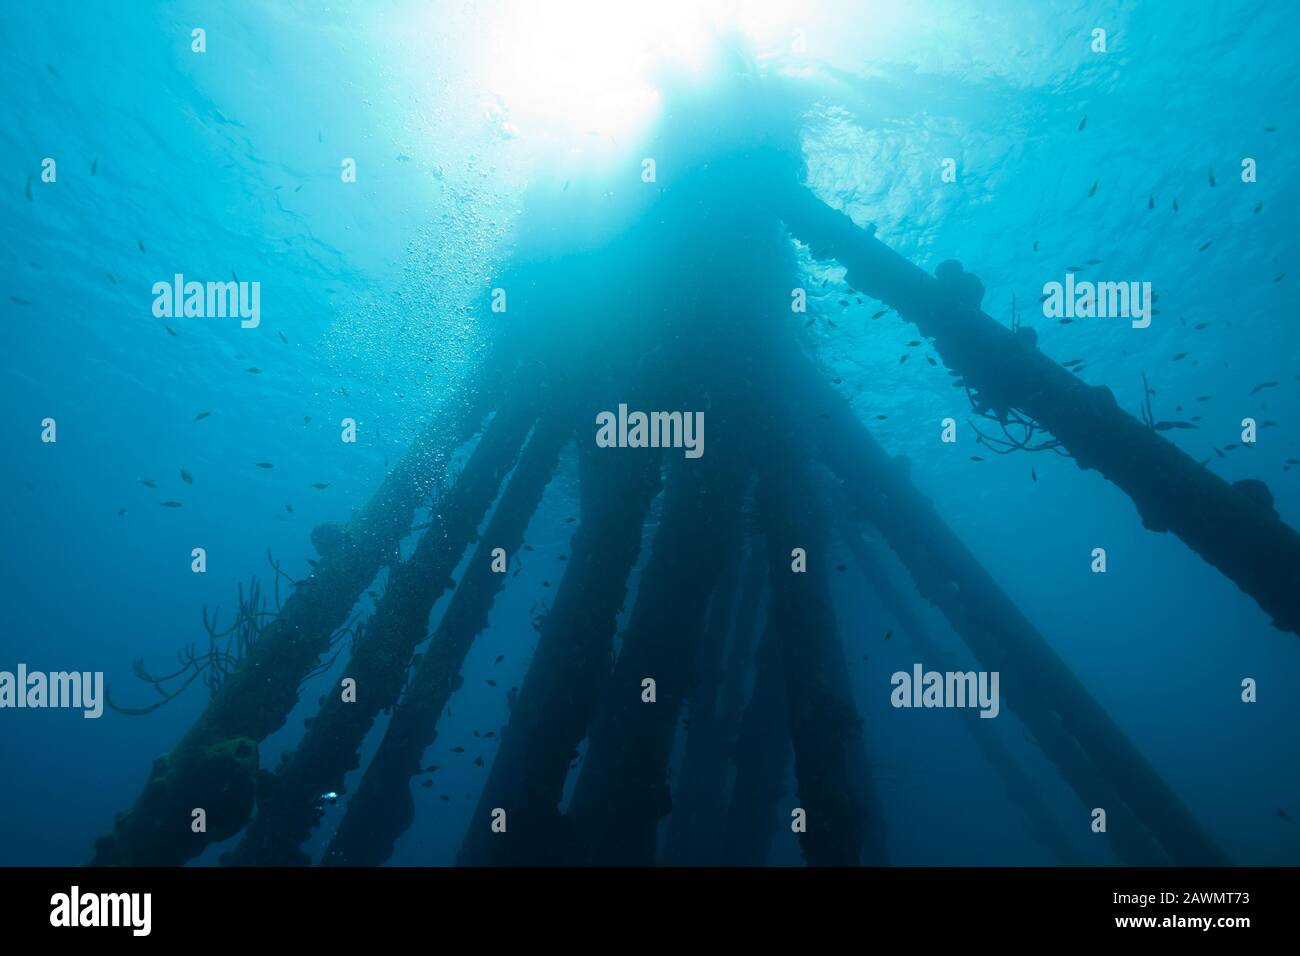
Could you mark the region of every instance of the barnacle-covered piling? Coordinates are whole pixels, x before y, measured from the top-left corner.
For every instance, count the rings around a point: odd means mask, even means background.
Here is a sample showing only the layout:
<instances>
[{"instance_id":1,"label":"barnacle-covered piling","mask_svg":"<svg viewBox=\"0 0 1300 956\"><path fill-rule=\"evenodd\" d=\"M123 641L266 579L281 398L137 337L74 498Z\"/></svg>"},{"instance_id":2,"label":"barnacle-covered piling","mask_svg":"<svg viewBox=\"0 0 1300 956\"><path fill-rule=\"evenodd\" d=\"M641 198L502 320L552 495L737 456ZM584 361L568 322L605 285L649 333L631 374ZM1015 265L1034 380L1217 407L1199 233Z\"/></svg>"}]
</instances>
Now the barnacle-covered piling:
<instances>
[{"instance_id":1,"label":"barnacle-covered piling","mask_svg":"<svg viewBox=\"0 0 1300 956\"><path fill-rule=\"evenodd\" d=\"M569 434L570 422L550 413L538 423L441 620L412 675L375 754L370 761L321 862L328 865L379 865L388 859L398 838L407 830L416 815L410 788L412 778L419 772L421 756L437 736L437 722L452 695L462 682L461 670L472 643L484 629L496 598L508 576L493 569L493 552L500 547L508 557L515 555L556 467L561 449Z\"/></svg>"},{"instance_id":2,"label":"barnacle-covered piling","mask_svg":"<svg viewBox=\"0 0 1300 956\"><path fill-rule=\"evenodd\" d=\"M569 769L594 713L611 665L616 619L627 595L628 579L640 552L643 522L660 482L659 455L648 452L630 453L600 449L580 441L580 520L571 545L569 561L510 717L458 858L463 865L564 863L570 854L558 811ZM506 811L507 831L491 832L492 813L497 807Z\"/></svg>"},{"instance_id":3,"label":"barnacle-covered piling","mask_svg":"<svg viewBox=\"0 0 1300 956\"><path fill-rule=\"evenodd\" d=\"M861 723L850 694L828 586L825 557L829 542L829 516L806 467L794 458L774 463L760 477L760 494L769 554L771 595L767 620L780 641L785 679L785 693L802 821L799 839L805 858L810 865L857 865L865 852L872 861L883 857L883 835L873 787L864 761Z\"/></svg>"},{"instance_id":4,"label":"barnacle-covered piling","mask_svg":"<svg viewBox=\"0 0 1300 956\"><path fill-rule=\"evenodd\" d=\"M513 396L491 421L410 557L391 568L387 585L343 674L355 682L356 697L345 699L336 687L327 692L300 743L282 758L281 764L263 790L257 813L239 846L224 861L234 865L300 865L310 862L300 849L320 819L319 797L323 792L343 790L344 775L358 765L360 744L378 714L397 703L415 648L427 635L430 611L438 598L451 584L451 575L511 468L534 420L533 394Z\"/></svg>"},{"instance_id":5,"label":"barnacle-covered piling","mask_svg":"<svg viewBox=\"0 0 1300 956\"><path fill-rule=\"evenodd\" d=\"M672 465L663 510L650 556L640 578L637 596L599 714L589 734L588 749L568 812L578 844L578 860L609 865L648 864L654 862L658 822L672 809L668 781L669 762L681 705L694 688L696 658L704 631L704 610L724 567L739 552L744 465L733 447L718 447L698 462L682 460Z\"/></svg>"},{"instance_id":6,"label":"barnacle-covered piling","mask_svg":"<svg viewBox=\"0 0 1300 956\"><path fill-rule=\"evenodd\" d=\"M782 812L781 800L786 794L786 777L791 758L789 717L786 705L783 648L779 633L769 626L761 638L756 657L757 671L753 689L741 719L734 749L735 777L726 814L719 864L759 867L767 862L776 829L790 819L789 812Z\"/></svg>"},{"instance_id":7,"label":"barnacle-covered piling","mask_svg":"<svg viewBox=\"0 0 1300 956\"><path fill-rule=\"evenodd\" d=\"M718 706L725 675L725 660L741 587L741 566L744 559L739 557L727 565L710 601L702 639L697 656L697 673L694 688L687 703L688 723L685 732L680 774L672 785L672 811L663 853L664 862L671 865L688 864L711 854L702 844L721 829L717 824L726 815L723 789L720 785L725 778L728 743Z\"/></svg>"}]
</instances>

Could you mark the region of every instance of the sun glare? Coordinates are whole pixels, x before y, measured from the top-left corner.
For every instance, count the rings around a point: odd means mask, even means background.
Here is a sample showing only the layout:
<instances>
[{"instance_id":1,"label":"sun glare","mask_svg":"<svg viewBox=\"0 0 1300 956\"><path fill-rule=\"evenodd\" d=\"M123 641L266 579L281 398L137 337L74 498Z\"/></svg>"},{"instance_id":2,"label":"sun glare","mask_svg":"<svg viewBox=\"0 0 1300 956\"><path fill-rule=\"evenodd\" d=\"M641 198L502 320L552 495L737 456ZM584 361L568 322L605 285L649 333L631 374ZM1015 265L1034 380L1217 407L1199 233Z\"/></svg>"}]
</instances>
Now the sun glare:
<instances>
[{"instance_id":1,"label":"sun glare","mask_svg":"<svg viewBox=\"0 0 1300 956\"><path fill-rule=\"evenodd\" d=\"M669 0L641 3L630 0L522 0L496 8L482 57L482 85L488 97L488 116L507 135L589 152L627 146L651 124L660 103L654 77L665 69L703 84L716 66L717 39L725 32L746 32L756 42L768 42L778 29L774 4Z\"/></svg>"}]
</instances>

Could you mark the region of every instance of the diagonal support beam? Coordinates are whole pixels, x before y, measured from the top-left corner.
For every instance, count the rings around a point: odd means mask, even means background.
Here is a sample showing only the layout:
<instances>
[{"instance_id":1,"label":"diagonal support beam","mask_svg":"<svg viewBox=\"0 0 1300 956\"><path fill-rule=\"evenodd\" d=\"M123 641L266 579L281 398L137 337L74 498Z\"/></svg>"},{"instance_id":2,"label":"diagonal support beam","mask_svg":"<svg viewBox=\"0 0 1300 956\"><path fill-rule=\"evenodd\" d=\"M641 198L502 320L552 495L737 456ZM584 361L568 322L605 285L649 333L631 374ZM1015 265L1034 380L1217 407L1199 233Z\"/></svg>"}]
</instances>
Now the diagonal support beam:
<instances>
[{"instance_id":1,"label":"diagonal support beam","mask_svg":"<svg viewBox=\"0 0 1300 956\"><path fill-rule=\"evenodd\" d=\"M978 309L983 286L957 266L943 281L931 276L802 188L785 194L781 213L795 236L811 245L816 256L837 258L855 287L888 304L930 338L945 364L964 378L993 409L1022 409L1061 442L1081 468L1097 470L1132 498L1146 528L1172 532L1258 602L1278 628L1300 634L1300 534L1283 522L1273 508L1220 478L1120 407L1109 388L1089 385L1039 351L1031 336L1017 335Z\"/></svg>"}]
</instances>

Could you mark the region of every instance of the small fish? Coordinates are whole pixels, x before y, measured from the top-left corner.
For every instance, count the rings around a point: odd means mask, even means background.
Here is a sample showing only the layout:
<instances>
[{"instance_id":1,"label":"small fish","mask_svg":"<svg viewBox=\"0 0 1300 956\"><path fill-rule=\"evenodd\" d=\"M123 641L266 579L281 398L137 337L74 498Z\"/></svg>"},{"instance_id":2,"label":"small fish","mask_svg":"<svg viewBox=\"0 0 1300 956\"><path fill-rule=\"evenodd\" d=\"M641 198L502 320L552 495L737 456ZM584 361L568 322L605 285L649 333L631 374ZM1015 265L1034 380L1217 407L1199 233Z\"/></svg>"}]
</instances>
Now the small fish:
<instances>
[{"instance_id":1,"label":"small fish","mask_svg":"<svg viewBox=\"0 0 1300 956\"><path fill-rule=\"evenodd\" d=\"M105 274L114 285L117 285L117 280L114 274L106 271Z\"/></svg>"},{"instance_id":2,"label":"small fish","mask_svg":"<svg viewBox=\"0 0 1300 956\"><path fill-rule=\"evenodd\" d=\"M444 794L445 795L440 795L439 799L444 802L449 803L450 801L450 797Z\"/></svg>"},{"instance_id":3,"label":"small fish","mask_svg":"<svg viewBox=\"0 0 1300 956\"><path fill-rule=\"evenodd\" d=\"M311 421L311 416L304 416L304 424L309 424Z\"/></svg>"},{"instance_id":4,"label":"small fish","mask_svg":"<svg viewBox=\"0 0 1300 956\"><path fill-rule=\"evenodd\" d=\"M497 686L495 681L490 679L485 679L485 683L493 687Z\"/></svg>"},{"instance_id":5,"label":"small fish","mask_svg":"<svg viewBox=\"0 0 1300 956\"><path fill-rule=\"evenodd\" d=\"M192 484L193 480L192 476L182 467L180 470L180 476L183 481L187 484Z\"/></svg>"},{"instance_id":6,"label":"small fish","mask_svg":"<svg viewBox=\"0 0 1300 956\"><path fill-rule=\"evenodd\" d=\"M119 518L120 517L126 514L127 509L125 508L121 508L118 513Z\"/></svg>"},{"instance_id":7,"label":"small fish","mask_svg":"<svg viewBox=\"0 0 1300 956\"><path fill-rule=\"evenodd\" d=\"M1084 130L1087 120L1087 115L1085 114L1082 118L1077 128L1078 132Z\"/></svg>"},{"instance_id":8,"label":"small fish","mask_svg":"<svg viewBox=\"0 0 1300 956\"><path fill-rule=\"evenodd\" d=\"M976 462L983 462L984 460L981 456L970 456L970 460Z\"/></svg>"},{"instance_id":9,"label":"small fish","mask_svg":"<svg viewBox=\"0 0 1300 956\"><path fill-rule=\"evenodd\" d=\"M1177 198L1175 197L1172 202L1172 208L1175 213L1179 212L1179 204Z\"/></svg>"},{"instance_id":10,"label":"small fish","mask_svg":"<svg viewBox=\"0 0 1300 956\"><path fill-rule=\"evenodd\" d=\"M430 779L424 781L422 785L425 788L432 788L434 782Z\"/></svg>"},{"instance_id":11,"label":"small fish","mask_svg":"<svg viewBox=\"0 0 1300 956\"><path fill-rule=\"evenodd\" d=\"M1094 258L1086 260L1086 265L1095 265L1100 264L1101 260Z\"/></svg>"},{"instance_id":12,"label":"small fish","mask_svg":"<svg viewBox=\"0 0 1300 956\"><path fill-rule=\"evenodd\" d=\"M878 414L875 418L882 421L888 419L888 415L882 414Z\"/></svg>"},{"instance_id":13,"label":"small fish","mask_svg":"<svg viewBox=\"0 0 1300 956\"><path fill-rule=\"evenodd\" d=\"M909 342L908 341L907 346L910 347L914 347L918 346L923 343L919 340L913 340Z\"/></svg>"},{"instance_id":14,"label":"small fish","mask_svg":"<svg viewBox=\"0 0 1300 956\"><path fill-rule=\"evenodd\" d=\"M1082 364L1083 360L1075 359L1062 363L1062 367L1066 368L1070 368L1077 365Z\"/></svg>"},{"instance_id":15,"label":"small fish","mask_svg":"<svg viewBox=\"0 0 1300 956\"><path fill-rule=\"evenodd\" d=\"M90 171L92 176L96 174L98 162L97 156L91 166Z\"/></svg>"},{"instance_id":16,"label":"small fish","mask_svg":"<svg viewBox=\"0 0 1300 956\"><path fill-rule=\"evenodd\" d=\"M274 468L273 463L267 462L257 462L256 467L265 469L269 469Z\"/></svg>"},{"instance_id":17,"label":"small fish","mask_svg":"<svg viewBox=\"0 0 1300 956\"><path fill-rule=\"evenodd\" d=\"M1067 325L1073 323L1073 319L1067 318L1063 318L1058 320L1058 324Z\"/></svg>"},{"instance_id":18,"label":"small fish","mask_svg":"<svg viewBox=\"0 0 1300 956\"><path fill-rule=\"evenodd\" d=\"M395 159L400 162L410 162L410 157L404 154L398 154Z\"/></svg>"},{"instance_id":19,"label":"small fish","mask_svg":"<svg viewBox=\"0 0 1300 956\"><path fill-rule=\"evenodd\" d=\"M1038 481L1035 469L1031 468L1031 478L1035 483Z\"/></svg>"},{"instance_id":20,"label":"small fish","mask_svg":"<svg viewBox=\"0 0 1300 956\"><path fill-rule=\"evenodd\" d=\"M872 320L878 319L888 313L889 309L885 309L875 313L871 316Z\"/></svg>"},{"instance_id":21,"label":"small fish","mask_svg":"<svg viewBox=\"0 0 1300 956\"><path fill-rule=\"evenodd\" d=\"M499 664L505 660L505 655L500 655L495 659L494 664Z\"/></svg>"},{"instance_id":22,"label":"small fish","mask_svg":"<svg viewBox=\"0 0 1300 956\"><path fill-rule=\"evenodd\" d=\"M937 362L931 357L927 356L926 361L932 366L937 366Z\"/></svg>"},{"instance_id":23,"label":"small fish","mask_svg":"<svg viewBox=\"0 0 1300 956\"><path fill-rule=\"evenodd\" d=\"M1283 808L1277 808L1277 814L1281 819L1289 821L1291 819Z\"/></svg>"},{"instance_id":24,"label":"small fish","mask_svg":"<svg viewBox=\"0 0 1300 956\"><path fill-rule=\"evenodd\" d=\"M484 762L482 756L475 757L474 764L475 766L482 767L484 766Z\"/></svg>"},{"instance_id":25,"label":"small fish","mask_svg":"<svg viewBox=\"0 0 1300 956\"><path fill-rule=\"evenodd\" d=\"M1154 198L1154 194L1149 194L1148 205L1148 210L1153 210L1155 207Z\"/></svg>"},{"instance_id":26,"label":"small fish","mask_svg":"<svg viewBox=\"0 0 1300 956\"><path fill-rule=\"evenodd\" d=\"M164 325L165 330L173 337L178 337L178 333L169 326L165 324Z\"/></svg>"},{"instance_id":27,"label":"small fish","mask_svg":"<svg viewBox=\"0 0 1300 956\"><path fill-rule=\"evenodd\" d=\"M138 482L147 487L156 489L158 487L156 483L152 480L148 479L142 479Z\"/></svg>"},{"instance_id":28,"label":"small fish","mask_svg":"<svg viewBox=\"0 0 1300 956\"><path fill-rule=\"evenodd\" d=\"M1208 171L1208 180L1209 184L1212 188L1216 186L1216 181L1212 169Z\"/></svg>"},{"instance_id":29,"label":"small fish","mask_svg":"<svg viewBox=\"0 0 1300 956\"><path fill-rule=\"evenodd\" d=\"M1039 250L1039 241L1035 240L1033 244L1033 251L1036 252Z\"/></svg>"},{"instance_id":30,"label":"small fish","mask_svg":"<svg viewBox=\"0 0 1300 956\"><path fill-rule=\"evenodd\" d=\"M458 746L451 748L451 752L456 753L465 753L464 747Z\"/></svg>"},{"instance_id":31,"label":"small fish","mask_svg":"<svg viewBox=\"0 0 1300 956\"><path fill-rule=\"evenodd\" d=\"M50 64L46 64L47 71L54 77L62 82L62 77L54 67Z\"/></svg>"},{"instance_id":32,"label":"small fish","mask_svg":"<svg viewBox=\"0 0 1300 956\"><path fill-rule=\"evenodd\" d=\"M137 237L137 243L140 253L146 253L145 247L141 239Z\"/></svg>"},{"instance_id":33,"label":"small fish","mask_svg":"<svg viewBox=\"0 0 1300 956\"><path fill-rule=\"evenodd\" d=\"M319 568L319 562L310 558L305 559L310 566L314 569Z\"/></svg>"},{"instance_id":34,"label":"small fish","mask_svg":"<svg viewBox=\"0 0 1300 956\"><path fill-rule=\"evenodd\" d=\"M28 306L33 305L31 301L21 297L15 296L11 296L10 301L17 305L24 306Z\"/></svg>"},{"instance_id":35,"label":"small fish","mask_svg":"<svg viewBox=\"0 0 1300 956\"><path fill-rule=\"evenodd\" d=\"M1093 183L1089 190L1088 195L1090 198L1094 195L1097 189L1099 184L1099 180Z\"/></svg>"},{"instance_id":36,"label":"small fish","mask_svg":"<svg viewBox=\"0 0 1300 956\"><path fill-rule=\"evenodd\" d=\"M1161 421L1154 424L1154 430L1159 431L1164 431L1176 429L1195 429L1198 427L1190 422L1182 421Z\"/></svg>"},{"instance_id":37,"label":"small fish","mask_svg":"<svg viewBox=\"0 0 1300 956\"><path fill-rule=\"evenodd\" d=\"M1255 386L1252 390L1250 394L1254 395L1259 392L1268 388L1277 387L1279 383L1275 381L1266 381Z\"/></svg>"},{"instance_id":38,"label":"small fish","mask_svg":"<svg viewBox=\"0 0 1300 956\"><path fill-rule=\"evenodd\" d=\"M232 267L231 274L233 279L237 282L239 281L236 273L234 269Z\"/></svg>"},{"instance_id":39,"label":"small fish","mask_svg":"<svg viewBox=\"0 0 1300 956\"><path fill-rule=\"evenodd\" d=\"M211 412L204 411L199 413L194 419L195 422L199 421L211 415Z\"/></svg>"},{"instance_id":40,"label":"small fish","mask_svg":"<svg viewBox=\"0 0 1300 956\"><path fill-rule=\"evenodd\" d=\"M299 192L302 188L302 184L300 184L293 190L295 193Z\"/></svg>"},{"instance_id":41,"label":"small fish","mask_svg":"<svg viewBox=\"0 0 1300 956\"><path fill-rule=\"evenodd\" d=\"M285 507L289 514L293 514L294 510L290 504L286 502Z\"/></svg>"},{"instance_id":42,"label":"small fish","mask_svg":"<svg viewBox=\"0 0 1300 956\"><path fill-rule=\"evenodd\" d=\"M1172 360L1177 361L1181 360L1186 357L1188 353L1184 352L1180 352L1175 355Z\"/></svg>"},{"instance_id":43,"label":"small fish","mask_svg":"<svg viewBox=\"0 0 1300 956\"><path fill-rule=\"evenodd\" d=\"M1209 248L1212 244L1213 240L1208 241L1198 248L1198 253L1204 251Z\"/></svg>"},{"instance_id":44,"label":"small fish","mask_svg":"<svg viewBox=\"0 0 1300 956\"><path fill-rule=\"evenodd\" d=\"M1075 272L1082 271L1082 267L1075 265L1067 265L1066 270L1070 272Z\"/></svg>"},{"instance_id":45,"label":"small fish","mask_svg":"<svg viewBox=\"0 0 1300 956\"><path fill-rule=\"evenodd\" d=\"M884 640L888 641L892 637L893 631L889 629L884 636Z\"/></svg>"},{"instance_id":46,"label":"small fish","mask_svg":"<svg viewBox=\"0 0 1300 956\"><path fill-rule=\"evenodd\" d=\"M1197 331L1202 330L1208 326L1208 323L1202 322L1193 327Z\"/></svg>"},{"instance_id":47,"label":"small fish","mask_svg":"<svg viewBox=\"0 0 1300 956\"><path fill-rule=\"evenodd\" d=\"M814 318L811 318L804 324L804 328L809 328L814 324L815 320Z\"/></svg>"},{"instance_id":48,"label":"small fish","mask_svg":"<svg viewBox=\"0 0 1300 956\"><path fill-rule=\"evenodd\" d=\"M177 508L182 507L182 503L178 501L170 500L161 503L161 507L172 508Z\"/></svg>"},{"instance_id":49,"label":"small fish","mask_svg":"<svg viewBox=\"0 0 1300 956\"><path fill-rule=\"evenodd\" d=\"M901 364L906 362L908 358L908 355L904 354L904 355L900 357L899 363Z\"/></svg>"},{"instance_id":50,"label":"small fish","mask_svg":"<svg viewBox=\"0 0 1300 956\"><path fill-rule=\"evenodd\" d=\"M1199 396L1194 400L1197 402L1202 402L1210 400L1212 396L1208 395L1202 395L1204 396Z\"/></svg>"},{"instance_id":51,"label":"small fish","mask_svg":"<svg viewBox=\"0 0 1300 956\"><path fill-rule=\"evenodd\" d=\"M257 367L250 367L246 369L246 371L253 374L261 374L262 370Z\"/></svg>"},{"instance_id":52,"label":"small fish","mask_svg":"<svg viewBox=\"0 0 1300 956\"><path fill-rule=\"evenodd\" d=\"M1276 132L1276 127L1269 126L1263 128L1263 131L1267 133L1272 133Z\"/></svg>"},{"instance_id":53,"label":"small fish","mask_svg":"<svg viewBox=\"0 0 1300 956\"><path fill-rule=\"evenodd\" d=\"M842 307L848 307L850 304L847 299L841 299L838 304Z\"/></svg>"},{"instance_id":54,"label":"small fish","mask_svg":"<svg viewBox=\"0 0 1300 956\"><path fill-rule=\"evenodd\" d=\"M323 490L329 487L328 483L319 482L311 484L311 488L319 490Z\"/></svg>"},{"instance_id":55,"label":"small fish","mask_svg":"<svg viewBox=\"0 0 1300 956\"><path fill-rule=\"evenodd\" d=\"M1280 282L1285 278L1286 274L1287 273L1283 272L1276 276L1273 280L1274 284Z\"/></svg>"},{"instance_id":56,"label":"small fish","mask_svg":"<svg viewBox=\"0 0 1300 956\"><path fill-rule=\"evenodd\" d=\"M282 332L277 330L277 334L278 334L281 340L287 344L288 340Z\"/></svg>"}]
</instances>

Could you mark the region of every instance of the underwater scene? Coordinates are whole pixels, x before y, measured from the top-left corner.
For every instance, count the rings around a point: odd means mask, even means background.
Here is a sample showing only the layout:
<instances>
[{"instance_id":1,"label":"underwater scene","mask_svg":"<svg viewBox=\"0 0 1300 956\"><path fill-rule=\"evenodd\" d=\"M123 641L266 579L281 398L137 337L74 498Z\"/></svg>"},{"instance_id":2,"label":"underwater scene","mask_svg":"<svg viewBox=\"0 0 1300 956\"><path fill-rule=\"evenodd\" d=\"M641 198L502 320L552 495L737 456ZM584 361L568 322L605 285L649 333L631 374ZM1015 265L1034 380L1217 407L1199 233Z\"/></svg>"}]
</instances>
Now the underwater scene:
<instances>
[{"instance_id":1,"label":"underwater scene","mask_svg":"<svg viewBox=\"0 0 1300 956\"><path fill-rule=\"evenodd\" d=\"M59 0L0 11L0 311L4 321L0 573L10 612L0 632L0 866L954 866L1293 866L1300 862L1300 191L1300 11L1260 0L862 0L74 2Z\"/></svg>"}]
</instances>

